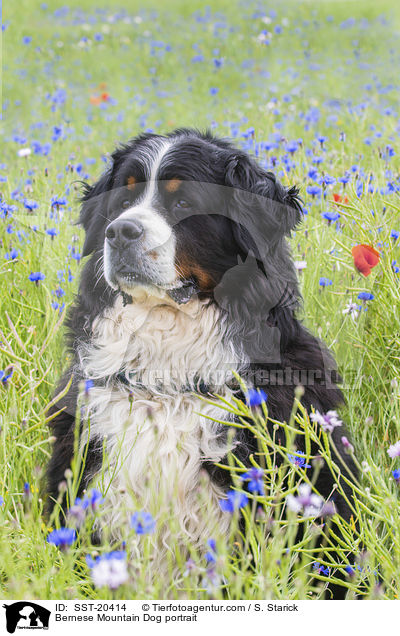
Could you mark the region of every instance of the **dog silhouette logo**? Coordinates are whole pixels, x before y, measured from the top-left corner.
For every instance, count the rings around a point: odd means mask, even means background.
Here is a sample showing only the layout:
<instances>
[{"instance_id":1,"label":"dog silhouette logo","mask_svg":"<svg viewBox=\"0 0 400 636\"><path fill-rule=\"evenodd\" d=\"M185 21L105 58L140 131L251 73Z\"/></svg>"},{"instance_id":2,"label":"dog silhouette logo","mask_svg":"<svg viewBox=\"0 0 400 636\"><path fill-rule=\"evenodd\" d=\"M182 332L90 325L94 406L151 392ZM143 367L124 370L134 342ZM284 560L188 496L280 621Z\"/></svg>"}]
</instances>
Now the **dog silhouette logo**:
<instances>
[{"instance_id":1,"label":"dog silhouette logo","mask_svg":"<svg viewBox=\"0 0 400 636\"><path fill-rule=\"evenodd\" d=\"M6 628L9 633L13 634L16 629L48 629L49 620L51 612L47 609L35 603L28 601L21 601L9 605L5 604L3 606L6 611Z\"/></svg>"}]
</instances>

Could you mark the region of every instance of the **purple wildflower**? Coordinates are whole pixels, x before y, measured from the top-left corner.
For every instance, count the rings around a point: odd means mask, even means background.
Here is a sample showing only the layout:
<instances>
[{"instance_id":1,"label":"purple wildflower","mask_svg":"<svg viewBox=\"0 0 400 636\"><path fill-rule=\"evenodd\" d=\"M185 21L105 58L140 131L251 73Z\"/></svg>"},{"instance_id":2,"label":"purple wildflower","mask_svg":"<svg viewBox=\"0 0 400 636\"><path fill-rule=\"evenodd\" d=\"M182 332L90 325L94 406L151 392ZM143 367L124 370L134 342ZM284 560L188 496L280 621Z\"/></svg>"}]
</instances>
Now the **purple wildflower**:
<instances>
[{"instance_id":1,"label":"purple wildflower","mask_svg":"<svg viewBox=\"0 0 400 636\"><path fill-rule=\"evenodd\" d=\"M286 502L288 509L296 513L301 513L302 511L304 517L316 517L320 516L325 501L318 495L312 492L311 488L307 483L303 483L298 486L298 495L296 496L289 494L286 499Z\"/></svg>"},{"instance_id":2,"label":"purple wildflower","mask_svg":"<svg viewBox=\"0 0 400 636\"><path fill-rule=\"evenodd\" d=\"M86 559L87 564L91 570L91 577L96 587L108 587L113 590L117 589L121 585L125 583L129 577L127 569L126 552L124 551L114 551L101 555L95 559L94 559L87 554Z\"/></svg>"},{"instance_id":3,"label":"purple wildflower","mask_svg":"<svg viewBox=\"0 0 400 636\"><path fill-rule=\"evenodd\" d=\"M326 414L322 414L318 411L316 411L310 415L310 419L314 422L317 422L325 432L331 433L334 429L334 428L342 425L342 421L339 420L337 412L333 410L329 410Z\"/></svg>"},{"instance_id":4,"label":"purple wildflower","mask_svg":"<svg viewBox=\"0 0 400 636\"><path fill-rule=\"evenodd\" d=\"M346 436L342 436L341 439L341 441L346 452L350 454L354 452L354 448L352 444L349 441Z\"/></svg>"},{"instance_id":5,"label":"purple wildflower","mask_svg":"<svg viewBox=\"0 0 400 636\"><path fill-rule=\"evenodd\" d=\"M400 440L393 445L391 445L387 451L388 454L391 458L400 457Z\"/></svg>"}]
</instances>

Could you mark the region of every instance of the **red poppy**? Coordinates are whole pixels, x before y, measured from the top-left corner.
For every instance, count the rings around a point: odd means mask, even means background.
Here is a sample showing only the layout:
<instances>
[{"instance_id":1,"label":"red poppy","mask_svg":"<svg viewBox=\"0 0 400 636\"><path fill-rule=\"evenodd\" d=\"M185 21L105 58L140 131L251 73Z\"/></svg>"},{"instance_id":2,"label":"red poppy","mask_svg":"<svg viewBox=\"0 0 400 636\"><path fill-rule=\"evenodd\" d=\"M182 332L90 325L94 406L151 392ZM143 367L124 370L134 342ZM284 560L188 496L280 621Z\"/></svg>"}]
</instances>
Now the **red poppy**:
<instances>
[{"instance_id":1,"label":"red poppy","mask_svg":"<svg viewBox=\"0 0 400 636\"><path fill-rule=\"evenodd\" d=\"M379 262L380 258L380 254L373 247L368 245L361 244L353 247L352 249L352 253L356 269L365 276L367 276L371 273L371 269L376 266Z\"/></svg>"},{"instance_id":2,"label":"red poppy","mask_svg":"<svg viewBox=\"0 0 400 636\"><path fill-rule=\"evenodd\" d=\"M336 193L333 193L333 198L335 202L335 203L342 202L346 204L348 203L348 199L346 195L343 197L340 195Z\"/></svg>"}]
</instances>

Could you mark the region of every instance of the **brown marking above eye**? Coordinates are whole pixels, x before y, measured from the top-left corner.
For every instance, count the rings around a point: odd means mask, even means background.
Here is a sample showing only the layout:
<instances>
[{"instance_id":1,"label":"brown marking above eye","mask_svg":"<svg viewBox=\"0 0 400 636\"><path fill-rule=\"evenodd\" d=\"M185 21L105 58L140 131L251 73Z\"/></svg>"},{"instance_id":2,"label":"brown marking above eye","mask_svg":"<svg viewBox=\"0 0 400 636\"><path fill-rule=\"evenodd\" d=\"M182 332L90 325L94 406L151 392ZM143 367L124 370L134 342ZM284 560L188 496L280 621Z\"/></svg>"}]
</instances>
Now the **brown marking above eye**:
<instances>
[{"instance_id":1,"label":"brown marking above eye","mask_svg":"<svg viewBox=\"0 0 400 636\"><path fill-rule=\"evenodd\" d=\"M134 189L136 185L136 180L134 176L129 176L127 182L127 188L130 190L134 190Z\"/></svg>"},{"instance_id":2,"label":"brown marking above eye","mask_svg":"<svg viewBox=\"0 0 400 636\"><path fill-rule=\"evenodd\" d=\"M181 279L189 279L194 276L197 280L201 291L210 291L214 288L216 283L211 275L198 264L193 261L187 254L181 254L178 259L177 264L177 273Z\"/></svg>"},{"instance_id":3,"label":"brown marking above eye","mask_svg":"<svg viewBox=\"0 0 400 636\"><path fill-rule=\"evenodd\" d=\"M170 193L175 193L179 188L182 182L182 181L176 178L169 180L166 184L166 190Z\"/></svg>"}]
</instances>

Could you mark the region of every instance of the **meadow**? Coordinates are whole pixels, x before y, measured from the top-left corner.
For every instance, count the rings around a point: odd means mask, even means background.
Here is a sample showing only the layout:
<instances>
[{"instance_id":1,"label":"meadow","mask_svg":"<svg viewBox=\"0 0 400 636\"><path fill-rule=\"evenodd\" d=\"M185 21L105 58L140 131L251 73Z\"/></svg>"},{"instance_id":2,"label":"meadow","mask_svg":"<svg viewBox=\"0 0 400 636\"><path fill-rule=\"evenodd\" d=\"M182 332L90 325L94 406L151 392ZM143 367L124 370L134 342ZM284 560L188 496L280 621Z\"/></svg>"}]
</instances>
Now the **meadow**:
<instances>
[{"instance_id":1,"label":"meadow","mask_svg":"<svg viewBox=\"0 0 400 636\"><path fill-rule=\"evenodd\" d=\"M54 1L22 0L3 6L2 41L2 110L0 174L0 592L1 598L266 598L273 599L326 598L326 584L340 573L348 598L398 599L400 575L400 145L399 81L400 49L400 7L393 1L372 2L216 0L209 6L193 0L104 3L87 0ZM341 465L323 433L296 402L292 422L275 424L286 428L287 449L277 449L262 423L268 415L266 403L256 411L241 403L220 405L250 419L265 454L263 494L247 492L249 503L242 509L247 530L240 536L237 510L232 515L232 532L228 543L211 537L206 559L189 548L190 559L177 552L165 572L153 581L146 568L152 557L152 521L127 524L126 535L119 545L90 543L94 519L101 516L102 502L89 492L79 535L51 544L49 534L66 522L44 517L43 476L53 443L46 410L68 357L63 340L63 320L76 292L82 260L83 233L76 223L81 179L92 182L101 174L115 145L145 131L165 132L180 126L194 126L234 140L287 185L298 184L304 204L304 222L290 239L304 298L303 321L325 341L338 360L346 403L339 416L348 423L352 438L348 451L354 454L361 473L354 486L354 520L349 525L338 520L322 524L293 511L283 515L288 495L296 496L298 484L314 480L321 459L307 456L308 469L293 460L293 424L320 446L321 456L337 475ZM117 583L99 577L97 557L118 550ZM371 245L378 255L372 271L355 267L354 246ZM337 547L335 561L321 553L316 541L323 534L325 545ZM73 493L79 468L77 460L64 486ZM230 465L239 491L246 490L233 457ZM276 470L272 457L283 453L285 462ZM296 534L299 522L306 528L301 541ZM341 529L341 539L335 537L335 522Z\"/></svg>"}]
</instances>

